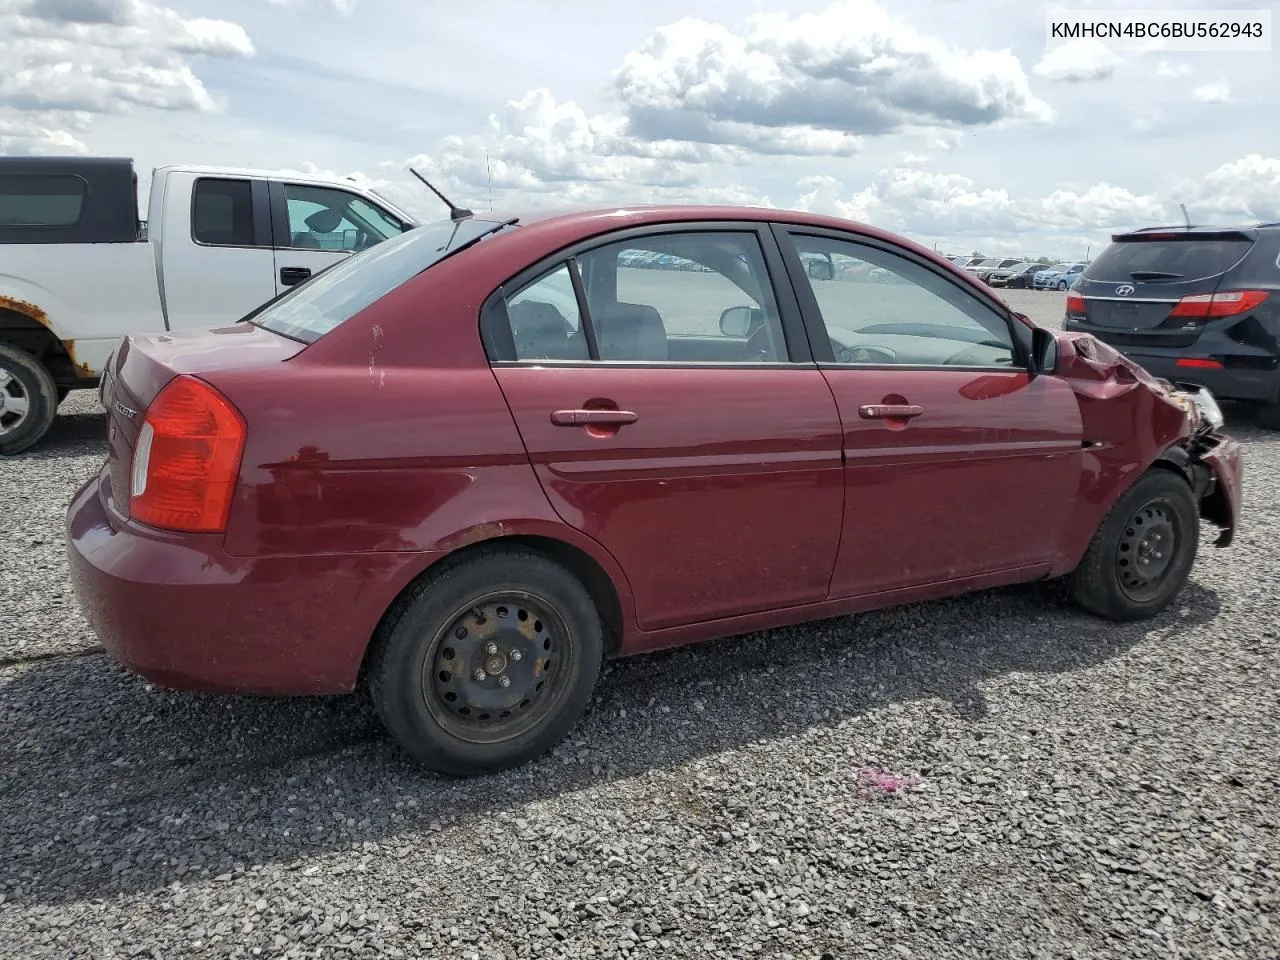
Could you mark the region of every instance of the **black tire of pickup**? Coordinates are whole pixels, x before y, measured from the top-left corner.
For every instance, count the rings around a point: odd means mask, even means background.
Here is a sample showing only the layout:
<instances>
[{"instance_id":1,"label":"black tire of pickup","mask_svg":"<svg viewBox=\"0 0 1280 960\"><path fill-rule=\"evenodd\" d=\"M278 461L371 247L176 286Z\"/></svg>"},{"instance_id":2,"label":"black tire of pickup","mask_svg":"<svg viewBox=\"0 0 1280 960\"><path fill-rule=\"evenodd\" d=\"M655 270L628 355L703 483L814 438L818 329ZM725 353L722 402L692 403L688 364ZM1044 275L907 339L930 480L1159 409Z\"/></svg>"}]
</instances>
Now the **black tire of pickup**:
<instances>
[{"instance_id":1,"label":"black tire of pickup","mask_svg":"<svg viewBox=\"0 0 1280 960\"><path fill-rule=\"evenodd\" d=\"M39 361L24 351L8 344L0 343L0 455L14 455L27 449L43 438L53 423L58 407L58 390L50 373Z\"/></svg>"}]
</instances>

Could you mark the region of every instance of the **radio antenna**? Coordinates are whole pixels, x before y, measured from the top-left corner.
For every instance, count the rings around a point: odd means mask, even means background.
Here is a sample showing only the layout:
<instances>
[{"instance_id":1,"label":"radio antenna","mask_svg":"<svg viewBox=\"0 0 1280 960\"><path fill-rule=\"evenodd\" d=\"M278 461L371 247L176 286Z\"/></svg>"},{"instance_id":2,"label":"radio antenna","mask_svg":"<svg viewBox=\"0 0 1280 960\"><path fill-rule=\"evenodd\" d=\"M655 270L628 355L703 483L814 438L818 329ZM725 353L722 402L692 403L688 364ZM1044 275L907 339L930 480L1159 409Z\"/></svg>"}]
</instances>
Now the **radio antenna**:
<instances>
[{"instance_id":1,"label":"radio antenna","mask_svg":"<svg viewBox=\"0 0 1280 960\"><path fill-rule=\"evenodd\" d=\"M422 182L444 203L448 206L451 219L456 221L474 216L473 211L456 205L446 197L421 174L415 169L410 167L410 172Z\"/></svg>"},{"instance_id":2,"label":"radio antenna","mask_svg":"<svg viewBox=\"0 0 1280 960\"><path fill-rule=\"evenodd\" d=\"M1181 203L1179 205L1184 217L1185 225L1189 230L1192 226L1185 204Z\"/></svg>"}]
</instances>

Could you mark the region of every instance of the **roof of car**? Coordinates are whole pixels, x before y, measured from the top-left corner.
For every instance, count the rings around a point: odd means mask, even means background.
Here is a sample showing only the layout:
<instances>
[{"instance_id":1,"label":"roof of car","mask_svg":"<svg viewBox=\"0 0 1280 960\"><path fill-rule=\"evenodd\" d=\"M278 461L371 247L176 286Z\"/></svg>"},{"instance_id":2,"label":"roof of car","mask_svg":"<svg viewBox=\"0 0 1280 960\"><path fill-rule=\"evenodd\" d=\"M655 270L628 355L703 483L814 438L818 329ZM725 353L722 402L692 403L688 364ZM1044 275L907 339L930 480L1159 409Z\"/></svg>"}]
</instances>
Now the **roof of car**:
<instances>
[{"instance_id":1,"label":"roof of car","mask_svg":"<svg viewBox=\"0 0 1280 960\"><path fill-rule=\"evenodd\" d=\"M537 224L550 229L563 228L566 234L595 232L606 224L608 229L694 221L773 221L805 226L851 231L901 244L905 243L943 261L945 257L911 240L865 223L822 214L778 208L728 205L666 204L634 204L630 205L588 206L477 211L472 215L475 220L501 222L513 219L526 226Z\"/></svg>"}]
</instances>

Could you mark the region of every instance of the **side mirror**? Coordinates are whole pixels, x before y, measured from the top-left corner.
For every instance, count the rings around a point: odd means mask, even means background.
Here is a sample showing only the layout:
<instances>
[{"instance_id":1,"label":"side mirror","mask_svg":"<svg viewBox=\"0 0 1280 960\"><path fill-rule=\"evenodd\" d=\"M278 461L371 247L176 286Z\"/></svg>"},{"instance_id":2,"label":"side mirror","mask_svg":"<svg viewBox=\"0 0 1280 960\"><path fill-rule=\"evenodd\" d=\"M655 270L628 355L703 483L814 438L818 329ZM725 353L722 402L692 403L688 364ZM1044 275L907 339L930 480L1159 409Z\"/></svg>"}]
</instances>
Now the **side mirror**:
<instances>
[{"instance_id":1,"label":"side mirror","mask_svg":"<svg viewBox=\"0 0 1280 960\"><path fill-rule=\"evenodd\" d=\"M1031 371L1032 375L1051 374L1056 371L1058 360L1058 342L1055 334L1050 330L1040 327L1035 327L1032 332Z\"/></svg>"},{"instance_id":2,"label":"side mirror","mask_svg":"<svg viewBox=\"0 0 1280 960\"><path fill-rule=\"evenodd\" d=\"M724 310L720 316L719 327L724 336L734 338L744 338L749 335L754 309L748 306L736 306Z\"/></svg>"},{"instance_id":3,"label":"side mirror","mask_svg":"<svg viewBox=\"0 0 1280 960\"><path fill-rule=\"evenodd\" d=\"M343 230L343 249L347 251L355 251L358 247L359 240L357 231L353 229Z\"/></svg>"},{"instance_id":4,"label":"side mirror","mask_svg":"<svg viewBox=\"0 0 1280 960\"><path fill-rule=\"evenodd\" d=\"M832 280L834 276L834 271L832 263L828 260L809 260L807 268L808 276L814 279L823 280Z\"/></svg>"}]
</instances>

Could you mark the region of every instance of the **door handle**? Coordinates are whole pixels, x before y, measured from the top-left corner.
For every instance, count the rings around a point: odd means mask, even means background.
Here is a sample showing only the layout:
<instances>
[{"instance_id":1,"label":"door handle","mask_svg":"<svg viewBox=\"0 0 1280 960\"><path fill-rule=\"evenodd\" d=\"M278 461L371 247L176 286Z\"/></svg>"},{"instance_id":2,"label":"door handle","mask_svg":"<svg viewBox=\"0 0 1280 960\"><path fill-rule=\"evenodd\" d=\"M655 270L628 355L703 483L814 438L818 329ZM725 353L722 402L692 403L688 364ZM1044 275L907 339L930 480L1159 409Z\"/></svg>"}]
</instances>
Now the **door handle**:
<instances>
[{"instance_id":1,"label":"door handle","mask_svg":"<svg viewBox=\"0 0 1280 960\"><path fill-rule=\"evenodd\" d=\"M636 413L624 410L600 409L565 409L551 412L551 422L556 425L565 426L592 425L624 425L636 422L638 418Z\"/></svg>"},{"instance_id":2,"label":"door handle","mask_svg":"<svg viewBox=\"0 0 1280 960\"><path fill-rule=\"evenodd\" d=\"M859 416L864 419L910 419L921 415L925 412L921 406L906 404L881 404L877 405L864 405L859 408Z\"/></svg>"},{"instance_id":3,"label":"door handle","mask_svg":"<svg viewBox=\"0 0 1280 960\"><path fill-rule=\"evenodd\" d=\"M296 285L310 278L312 274L311 268L301 267L280 267L280 281L282 285L289 286Z\"/></svg>"}]
</instances>

